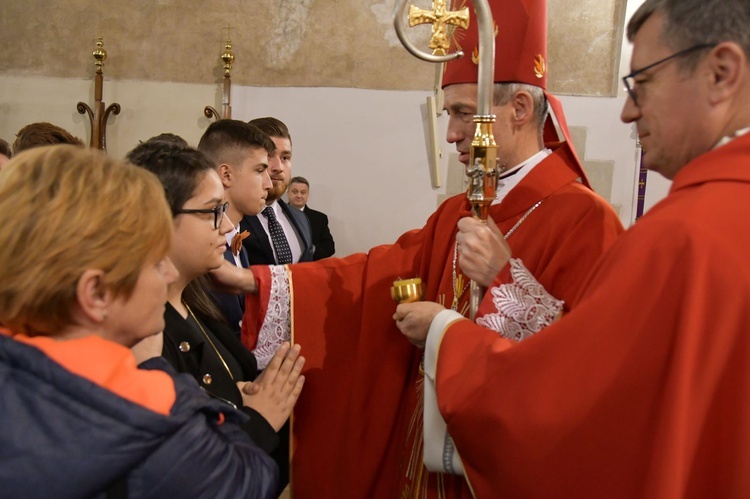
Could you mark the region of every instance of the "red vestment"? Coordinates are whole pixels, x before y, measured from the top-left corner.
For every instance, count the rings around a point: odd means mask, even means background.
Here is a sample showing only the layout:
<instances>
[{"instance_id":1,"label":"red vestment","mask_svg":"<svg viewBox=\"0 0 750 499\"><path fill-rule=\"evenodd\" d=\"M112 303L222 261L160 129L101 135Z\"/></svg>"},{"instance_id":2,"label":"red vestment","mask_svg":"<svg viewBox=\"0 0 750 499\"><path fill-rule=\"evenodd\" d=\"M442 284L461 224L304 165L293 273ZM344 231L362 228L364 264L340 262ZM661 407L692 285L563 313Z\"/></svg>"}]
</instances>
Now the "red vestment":
<instances>
[{"instance_id":1,"label":"red vestment","mask_svg":"<svg viewBox=\"0 0 750 499\"><path fill-rule=\"evenodd\" d=\"M421 422L416 388L422 352L413 347L399 332L392 317L396 306L389 295L394 279L420 277L427 284L425 299L450 305L453 298L453 256L457 220L471 214L464 194L450 198L432 215L423 229L404 234L395 244L373 248L369 253L290 266L292 303L291 312L293 341L300 344L305 358L305 387L294 411L292 485L295 499L334 497L409 497L425 480L421 458L421 445L412 448L409 426L416 410L419 433ZM489 214L505 233L538 201L544 200L507 240L514 253L552 294L570 304L581 289L588 270L622 230L618 217L605 201L577 181L577 165L568 146L563 144L531 171ZM248 294L243 329L243 343L253 349L269 295L269 267L253 267L259 284L259 294ZM449 498L470 495L462 477L430 475L429 496L437 496L436 480L441 482ZM466 305L468 291L459 302L459 311Z\"/></svg>"},{"instance_id":2,"label":"red vestment","mask_svg":"<svg viewBox=\"0 0 750 499\"><path fill-rule=\"evenodd\" d=\"M676 175L668 197L650 211L614 245L597 266L575 308L562 319L522 343L512 343L463 319L444 330L437 357L437 401L477 497L705 498L710 497L750 497L750 260L750 217L750 133L692 161Z\"/></svg>"}]
</instances>

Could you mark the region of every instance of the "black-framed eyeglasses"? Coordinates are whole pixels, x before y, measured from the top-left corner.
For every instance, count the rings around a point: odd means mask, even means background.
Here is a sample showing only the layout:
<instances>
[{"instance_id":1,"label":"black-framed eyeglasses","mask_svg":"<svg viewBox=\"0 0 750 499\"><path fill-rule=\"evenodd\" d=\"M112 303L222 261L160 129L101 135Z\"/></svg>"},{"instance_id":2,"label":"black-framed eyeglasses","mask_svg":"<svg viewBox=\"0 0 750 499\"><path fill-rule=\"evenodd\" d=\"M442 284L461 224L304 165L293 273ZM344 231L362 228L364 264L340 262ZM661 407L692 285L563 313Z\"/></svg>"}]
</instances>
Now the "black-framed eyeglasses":
<instances>
[{"instance_id":1,"label":"black-framed eyeglasses","mask_svg":"<svg viewBox=\"0 0 750 499\"><path fill-rule=\"evenodd\" d=\"M675 58L683 56L696 51L715 47L718 43L706 43L702 44L699 44L677 52L667 57L635 71L627 75L622 78L626 90L636 106L638 106L635 77L643 72L653 68Z\"/></svg>"},{"instance_id":2,"label":"black-framed eyeglasses","mask_svg":"<svg viewBox=\"0 0 750 499\"><path fill-rule=\"evenodd\" d=\"M184 209L176 210L174 214L214 214L214 229L218 230L221 225L224 216L229 206L229 202L225 202L224 204L218 205L212 208L202 209Z\"/></svg>"}]
</instances>

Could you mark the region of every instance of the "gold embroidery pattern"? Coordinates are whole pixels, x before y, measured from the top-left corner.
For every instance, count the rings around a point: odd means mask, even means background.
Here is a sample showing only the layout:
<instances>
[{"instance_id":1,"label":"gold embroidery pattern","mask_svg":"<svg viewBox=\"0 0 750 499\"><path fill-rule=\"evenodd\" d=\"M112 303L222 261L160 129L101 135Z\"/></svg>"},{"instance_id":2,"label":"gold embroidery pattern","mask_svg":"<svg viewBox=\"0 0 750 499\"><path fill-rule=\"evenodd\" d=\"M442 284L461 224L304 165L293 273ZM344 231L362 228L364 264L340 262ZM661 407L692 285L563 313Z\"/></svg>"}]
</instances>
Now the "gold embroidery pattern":
<instances>
[{"instance_id":1,"label":"gold embroidery pattern","mask_svg":"<svg viewBox=\"0 0 750 499\"><path fill-rule=\"evenodd\" d=\"M540 79L543 78L546 73L547 67L546 62L544 58L541 54L537 54L534 60L534 73L536 77Z\"/></svg>"},{"instance_id":2,"label":"gold embroidery pattern","mask_svg":"<svg viewBox=\"0 0 750 499\"><path fill-rule=\"evenodd\" d=\"M420 363L418 379L416 385L417 402L408 427L406 443L413 442L409 451L409 460L405 475L407 479L407 483L401 493L401 499L421 499L427 497L428 489L428 482L431 476L436 480L437 493L439 499L445 498L445 475L441 473L428 473L423 462L423 437L424 383L424 372L423 367ZM515 224L504 235L506 241L545 200L541 199L527 210ZM456 276L457 249L454 245L453 272L452 276L454 293L453 304L457 304L461 299L455 297L455 290L459 289L463 276ZM468 299L459 312L466 318L469 308ZM438 295L437 302L445 306L447 296L443 293ZM467 486L473 491L471 484L466 480Z\"/></svg>"}]
</instances>

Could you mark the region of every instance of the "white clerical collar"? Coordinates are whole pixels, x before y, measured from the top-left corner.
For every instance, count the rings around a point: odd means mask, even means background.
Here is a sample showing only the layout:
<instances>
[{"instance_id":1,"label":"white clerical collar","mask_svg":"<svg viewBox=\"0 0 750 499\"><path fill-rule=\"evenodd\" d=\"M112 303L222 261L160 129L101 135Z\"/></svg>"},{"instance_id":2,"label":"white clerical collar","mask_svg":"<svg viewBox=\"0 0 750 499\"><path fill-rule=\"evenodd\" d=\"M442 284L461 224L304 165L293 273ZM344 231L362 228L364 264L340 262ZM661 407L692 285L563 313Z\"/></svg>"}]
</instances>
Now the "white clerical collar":
<instances>
[{"instance_id":1,"label":"white clerical collar","mask_svg":"<svg viewBox=\"0 0 750 499\"><path fill-rule=\"evenodd\" d=\"M511 190L520 183L527 174L536 166L553 153L549 148L545 148L532 156L525 161L502 173L497 182L495 200L490 204L495 205L501 203Z\"/></svg>"},{"instance_id":2,"label":"white clerical collar","mask_svg":"<svg viewBox=\"0 0 750 499\"><path fill-rule=\"evenodd\" d=\"M740 129L734 132L729 135L724 137L715 145L713 149L719 148L720 147L741 136L749 132L750 132L750 127L745 127L747 128Z\"/></svg>"}]
</instances>

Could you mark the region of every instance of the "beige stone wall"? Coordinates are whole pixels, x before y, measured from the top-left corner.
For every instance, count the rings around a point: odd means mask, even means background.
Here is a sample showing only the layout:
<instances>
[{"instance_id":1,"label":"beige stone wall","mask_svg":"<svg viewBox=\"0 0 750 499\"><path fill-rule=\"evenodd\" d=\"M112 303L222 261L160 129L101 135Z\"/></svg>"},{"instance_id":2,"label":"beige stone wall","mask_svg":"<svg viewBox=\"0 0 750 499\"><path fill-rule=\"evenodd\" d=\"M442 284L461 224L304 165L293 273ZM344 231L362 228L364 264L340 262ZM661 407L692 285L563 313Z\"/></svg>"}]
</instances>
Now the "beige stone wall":
<instances>
[{"instance_id":1,"label":"beige stone wall","mask_svg":"<svg viewBox=\"0 0 750 499\"><path fill-rule=\"evenodd\" d=\"M626 0L548 0L548 28L549 90L556 94L567 95L616 96L619 85L617 76L620 62L620 47L622 41Z\"/></svg>"},{"instance_id":2,"label":"beige stone wall","mask_svg":"<svg viewBox=\"0 0 750 499\"><path fill-rule=\"evenodd\" d=\"M344 87L397 90L430 89L434 73L430 65L416 60L400 46L392 26L393 0L131 0L124 2L109 0L68 0L59 3L48 0L4 0L0 5L0 30L4 47L0 54L0 75L88 78L94 73L92 53L98 33L104 36L104 48L109 52L104 75L109 79L209 83L221 81L222 73L219 57L227 34L226 25L232 24L231 38L236 59L232 74L234 84L267 87ZM614 95L625 0L549 0L549 47L550 91L578 95ZM429 27L414 28L413 38L424 42L429 34ZM426 8L430 0L418 0L413 3Z\"/></svg>"},{"instance_id":3,"label":"beige stone wall","mask_svg":"<svg viewBox=\"0 0 750 499\"><path fill-rule=\"evenodd\" d=\"M210 122L201 113L205 104L221 109L221 70L218 56L224 43L226 21L231 20L233 45L237 60L233 71L232 116L243 120L273 114L291 126L295 148L294 173L312 181L311 206L328 214L340 256L394 241L403 231L422 226L450 181L449 157L456 147L441 140L443 188L431 188L427 158L425 105L435 70L428 64L416 60L401 47L390 26L391 0L366 3L358 0L229 0L225 1L134 0L129 2L78 0L54 3L49 0L0 0L0 137L12 141L19 128L34 121L50 121L87 140L90 128L86 117L75 112L78 100L93 105L93 59L91 55L100 22L109 56L105 68L104 102L121 104L123 112L108 122L108 153L120 158L139 141L164 131L179 133L194 145ZM592 175L597 191L620 207L623 223L630 223L634 183L635 139L631 128L618 122L624 97L600 97L614 92L619 53L621 23L604 22L621 11L622 0L567 0L576 5L562 8L563 0L549 0L550 42L550 89L557 93L588 95L562 97L569 125L588 131L580 150L586 160L595 160L602 175ZM333 33L331 20L334 16L348 31ZM445 137L446 115L439 118L439 137ZM353 23L367 24L357 33ZM269 39L264 46L254 40ZM628 72L626 59L621 69Z\"/></svg>"}]
</instances>

